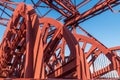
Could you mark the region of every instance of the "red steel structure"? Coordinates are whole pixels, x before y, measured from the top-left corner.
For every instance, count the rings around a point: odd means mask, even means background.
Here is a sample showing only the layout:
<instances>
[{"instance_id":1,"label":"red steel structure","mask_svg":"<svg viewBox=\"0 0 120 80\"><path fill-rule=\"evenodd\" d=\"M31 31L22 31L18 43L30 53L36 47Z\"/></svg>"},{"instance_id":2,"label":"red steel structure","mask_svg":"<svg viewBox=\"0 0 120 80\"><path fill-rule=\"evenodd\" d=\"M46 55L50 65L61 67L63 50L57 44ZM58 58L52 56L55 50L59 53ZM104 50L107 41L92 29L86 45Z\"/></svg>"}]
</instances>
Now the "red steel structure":
<instances>
[{"instance_id":1,"label":"red steel structure","mask_svg":"<svg viewBox=\"0 0 120 80\"><path fill-rule=\"evenodd\" d=\"M35 1L31 0L32 5L26 5L27 1L25 0L24 1L20 3L12 1L6 0L0 0L0 4L3 8L0 7L1 14L0 19L0 24L1 26L5 26L6 28L2 41L0 45L0 77L4 79L5 78L16 78L39 79L80 79L84 80L91 79L110 78L106 76L103 75L108 74L111 76L109 72L115 71L118 79L119 77L120 79L120 56L119 54L120 46L115 47L111 48L107 48L106 46L96 39L81 27L80 26L79 24L95 16L100 14L109 9L113 12L116 12L112 8L120 4L120 0L98 0L90 9L85 11L86 12L81 13L78 9L92 1L90 0L80 0L82 1L76 0L41 0ZM51 11L55 11L58 13L57 18L52 18L46 17ZM96 63L100 63L102 67L98 69L96 65ZM40 9L45 10L43 14L40 13ZM81 31L85 34L79 34L78 31ZM7 15L8 17L3 16L3 14ZM104 55L104 58L99 56ZM114 75L113 77L109 77L111 78L115 78ZM106 64L101 64L104 62ZM63 22L64 24L61 23ZM99 60L104 60L102 61Z\"/></svg>"}]
</instances>

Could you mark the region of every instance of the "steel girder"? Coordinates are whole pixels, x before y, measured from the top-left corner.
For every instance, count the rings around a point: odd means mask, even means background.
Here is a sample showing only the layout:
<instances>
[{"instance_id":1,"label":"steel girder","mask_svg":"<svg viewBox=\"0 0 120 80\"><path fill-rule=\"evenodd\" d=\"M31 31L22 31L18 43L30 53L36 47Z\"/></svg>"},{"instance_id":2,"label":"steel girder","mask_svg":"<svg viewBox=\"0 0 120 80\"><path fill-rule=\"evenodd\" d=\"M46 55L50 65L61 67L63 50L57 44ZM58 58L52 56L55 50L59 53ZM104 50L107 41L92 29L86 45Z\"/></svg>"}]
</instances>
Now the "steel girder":
<instances>
[{"instance_id":1,"label":"steel girder","mask_svg":"<svg viewBox=\"0 0 120 80\"><path fill-rule=\"evenodd\" d=\"M99 78L103 75L111 71L115 70L120 77L120 58L117 54L117 50L120 50L120 48L118 47L112 48L108 48L101 43L88 33L79 26L73 23L77 22L80 18L78 18L79 16L75 17L75 22L71 19L67 21L65 25L64 25L58 21L51 18L39 18L34 9L30 6L23 3L20 3L15 10L12 17L11 18L8 23L7 26L2 42L0 46L0 71L1 69L0 75L1 77L20 78L26 78L43 79L54 78L75 79L84 79L82 80ZM102 53L105 57L111 63L104 65L99 69L97 71L95 64L98 58L103 58L99 57ZM77 33L77 28L86 34L87 35L82 35ZM103 8L103 6L99 5L95 10L91 10L95 12L97 11L102 8ZM86 14L86 16L93 14L88 11L83 16ZM117 1L115 0L111 0L110 2L111 4ZM103 2L104 6L105 7L108 4L105 2ZM71 14L75 14L73 13L67 8L67 9L70 13ZM72 29L70 30L68 26L69 25L71 25ZM60 2L56 0L54 0L58 3ZM73 10L75 9L71 7L72 11ZM107 60L103 62L107 63ZM90 69L92 65L93 69ZM62 5L63 6L63 3L59 4ZM66 7L67 6L64 6L65 9Z\"/></svg>"}]
</instances>

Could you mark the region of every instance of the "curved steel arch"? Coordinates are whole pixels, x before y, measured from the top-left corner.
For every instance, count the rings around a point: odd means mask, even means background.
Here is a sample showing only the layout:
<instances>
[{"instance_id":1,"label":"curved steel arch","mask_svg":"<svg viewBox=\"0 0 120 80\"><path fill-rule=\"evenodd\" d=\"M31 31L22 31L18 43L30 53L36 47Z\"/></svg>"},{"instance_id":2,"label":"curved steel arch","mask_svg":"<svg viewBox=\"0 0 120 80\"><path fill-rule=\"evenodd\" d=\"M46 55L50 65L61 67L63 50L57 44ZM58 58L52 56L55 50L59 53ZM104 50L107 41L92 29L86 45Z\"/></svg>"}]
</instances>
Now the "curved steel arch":
<instances>
[{"instance_id":1,"label":"curved steel arch","mask_svg":"<svg viewBox=\"0 0 120 80\"><path fill-rule=\"evenodd\" d=\"M3 38L3 40L0 47L0 53L1 51L0 58L0 68L1 70L0 75L3 77L9 77L13 78L14 77L35 78L45 79L50 78L67 78L72 79L70 78L77 79L85 79L83 80L94 78L98 78L107 73L113 70L116 70L120 77L120 67L119 69L120 64L120 60L119 56L116 55L115 51L120 49L118 48L120 47L114 48L109 48L109 49L103 45L98 41L96 39L75 33L72 29L76 28L76 23L74 26L74 22L79 21L81 19L90 15L92 15L92 13L96 13L99 9L104 8L106 7L107 3L106 1L101 3L101 5L96 6L82 15L84 16L82 18L81 15L77 14L77 16L73 16L65 20L65 25L62 24L58 21L51 18L41 18L39 19L33 8L22 3L16 8L13 14L13 16L10 20L7 26L6 32ZM90 72L90 66L94 64L94 63L98 58L100 54L104 54L109 60L111 63L106 66L103 67L99 70L95 70L97 71ZM71 31L68 29L68 25L72 26ZM112 4L117 1L113 0L111 1L111 5ZM94 9L95 10L91 13L92 9ZM89 43L90 47L86 45ZM70 54L66 56L67 52ZM89 57L93 57L90 60ZM103 4L105 6L100 6ZM68 48L68 51L65 50ZM89 47L89 49L85 49ZM75 20L74 18L76 18L76 21ZM79 44L82 43L83 45ZM96 68L95 65L94 68Z\"/></svg>"},{"instance_id":2,"label":"curved steel arch","mask_svg":"<svg viewBox=\"0 0 120 80\"><path fill-rule=\"evenodd\" d=\"M87 68L85 69L89 68L92 63L94 63L94 62L97 57L98 56L100 56L98 55L102 53L105 54L108 59L110 59L111 62L113 61L109 55L108 57L108 53L110 56L112 53L112 52L100 43L98 42L94 39L83 35L77 34L73 34L75 39L77 40L77 43L76 44L80 47L77 48L79 48L78 52L80 50L81 52L81 48L83 50L84 56L82 55L82 58L83 56L86 61L87 59L90 55L92 55L93 52L95 56L93 56L92 60L89 62L85 64L88 64ZM88 74L88 72L85 73L89 75L90 76L91 75L93 75L93 78L98 77L98 75L100 76L99 77L107 73L108 71L106 70L105 72L102 68L102 70L92 74L90 74L92 73ZM88 43L92 45L89 51L89 52L84 53L85 45ZM55 47L58 49L61 48L67 44L66 41L63 46L62 43L57 46L59 47ZM78 42L83 42L84 44L83 43L84 47L84 49L82 45L82 47L78 44ZM114 65L111 63L111 65L106 66L108 67L113 66L113 67L114 69ZM111 68L109 71L112 70L110 71L115 70ZM54 23L58 24L60 23L55 22L53 23L56 24ZM98 72L102 72L100 74L97 74ZM83 52L79 53L78 54L83 54L81 53ZM46 20L48 20L47 17ZM65 34L67 32L66 30ZM49 20L51 21L50 18ZM61 26L63 26L62 24ZM70 32L69 34L71 34ZM81 55L77 55L79 56ZM45 22L45 19L44 20ZM94 52L95 51L97 52ZM75 59L75 56L74 57Z\"/></svg>"}]
</instances>

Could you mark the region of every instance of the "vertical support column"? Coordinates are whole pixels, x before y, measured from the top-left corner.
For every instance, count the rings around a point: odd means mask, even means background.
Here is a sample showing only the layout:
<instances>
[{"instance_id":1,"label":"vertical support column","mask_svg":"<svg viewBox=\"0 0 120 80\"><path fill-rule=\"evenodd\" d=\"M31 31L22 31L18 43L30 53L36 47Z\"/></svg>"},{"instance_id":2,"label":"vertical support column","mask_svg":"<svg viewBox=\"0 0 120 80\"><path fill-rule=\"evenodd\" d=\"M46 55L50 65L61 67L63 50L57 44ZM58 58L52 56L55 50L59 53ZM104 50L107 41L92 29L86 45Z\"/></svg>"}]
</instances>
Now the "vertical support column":
<instances>
[{"instance_id":1,"label":"vertical support column","mask_svg":"<svg viewBox=\"0 0 120 80\"><path fill-rule=\"evenodd\" d=\"M80 61L81 70L81 74L79 75L81 75L81 79L86 80L87 80L86 72L85 59L85 55L82 49L83 48L79 48L80 50L80 54L79 52L80 56L79 55L80 59L79 61Z\"/></svg>"},{"instance_id":2,"label":"vertical support column","mask_svg":"<svg viewBox=\"0 0 120 80\"><path fill-rule=\"evenodd\" d=\"M40 41L39 46L38 45L39 49L36 57L36 62L35 69L34 78L37 79L45 79L45 77L44 70L45 72L44 68L43 57L43 44L42 39L38 40Z\"/></svg>"},{"instance_id":3,"label":"vertical support column","mask_svg":"<svg viewBox=\"0 0 120 80\"><path fill-rule=\"evenodd\" d=\"M86 77L88 79L92 78L91 77L90 72L90 68L87 62L87 60L85 56L85 52L83 55L85 67ZM83 50L82 49L82 51L83 51Z\"/></svg>"},{"instance_id":4,"label":"vertical support column","mask_svg":"<svg viewBox=\"0 0 120 80\"><path fill-rule=\"evenodd\" d=\"M119 59L116 59L117 69L118 74L120 77L120 57L116 57Z\"/></svg>"},{"instance_id":5,"label":"vertical support column","mask_svg":"<svg viewBox=\"0 0 120 80\"><path fill-rule=\"evenodd\" d=\"M80 62L81 64L80 59L80 50L78 45L75 47L77 48L76 57L76 62L77 68L76 66L77 74L77 79L81 79L82 78L81 73L81 66Z\"/></svg>"},{"instance_id":6,"label":"vertical support column","mask_svg":"<svg viewBox=\"0 0 120 80\"><path fill-rule=\"evenodd\" d=\"M33 41L34 43L33 39L32 26L32 24L30 23L32 23L30 19L30 17L31 16L27 15L26 29L26 53L25 66L25 70L24 77L27 78L33 78L33 47L34 49Z\"/></svg>"},{"instance_id":7,"label":"vertical support column","mask_svg":"<svg viewBox=\"0 0 120 80\"><path fill-rule=\"evenodd\" d=\"M27 78L34 78L34 70L35 66L34 63L35 65L34 59L34 55L35 57L37 55L37 51L35 51L35 42L38 31L39 23L38 17L34 10L31 6L28 5L27 8L26 25L26 53L25 66L25 70L24 77Z\"/></svg>"}]
</instances>

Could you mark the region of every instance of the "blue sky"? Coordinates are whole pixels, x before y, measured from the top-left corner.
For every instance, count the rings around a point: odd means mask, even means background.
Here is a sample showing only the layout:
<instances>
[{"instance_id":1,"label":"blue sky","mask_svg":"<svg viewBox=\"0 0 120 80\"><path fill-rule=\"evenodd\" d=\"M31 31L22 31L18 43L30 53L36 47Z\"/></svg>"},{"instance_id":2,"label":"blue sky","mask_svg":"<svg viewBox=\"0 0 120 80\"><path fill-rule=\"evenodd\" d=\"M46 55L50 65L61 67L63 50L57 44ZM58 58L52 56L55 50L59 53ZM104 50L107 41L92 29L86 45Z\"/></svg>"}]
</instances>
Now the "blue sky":
<instances>
[{"instance_id":1,"label":"blue sky","mask_svg":"<svg viewBox=\"0 0 120 80\"><path fill-rule=\"evenodd\" d=\"M119 46L120 44L120 36L119 38L120 30L119 32L120 28L120 12L118 13L114 13L109 10L105 12L86 21L80 24L81 27L83 28L96 38L106 46L108 47ZM92 4L96 4L98 0L91 0L91 2L90 2L86 5L79 9L80 12L84 12L87 8L88 9L94 5ZM120 10L120 5L115 7L114 6L113 10Z\"/></svg>"},{"instance_id":2,"label":"blue sky","mask_svg":"<svg viewBox=\"0 0 120 80\"><path fill-rule=\"evenodd\" d=\"M119 37L120 33L120 13L113 13L109 10L110 11L107 11L95 17L90 19L85 22L80 24L81 26L82 27L86 30L101 42L108 47L111 47L120 45L120 35Z\"/></svg>"}]
</instances>

